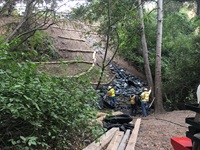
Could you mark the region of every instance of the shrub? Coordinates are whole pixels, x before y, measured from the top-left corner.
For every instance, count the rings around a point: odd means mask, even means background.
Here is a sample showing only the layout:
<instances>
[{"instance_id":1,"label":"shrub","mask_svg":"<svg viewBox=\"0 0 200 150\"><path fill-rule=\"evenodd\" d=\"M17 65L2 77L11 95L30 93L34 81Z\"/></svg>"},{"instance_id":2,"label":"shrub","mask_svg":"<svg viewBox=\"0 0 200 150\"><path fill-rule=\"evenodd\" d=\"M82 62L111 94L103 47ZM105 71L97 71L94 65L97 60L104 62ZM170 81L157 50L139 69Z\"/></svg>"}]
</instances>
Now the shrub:
<instances>
[{"instance_id":1,"label":"shrub","mask_svg":"<svg viewBox=\"0 0 200 150\"><path fill-rule=\"evenodd\" d=\"M83 140L83 138L94 130L94 131L99 129L97 125L93 121L96 115L96 112L93 105L96 100L96 91L90 86L88 81L81 79L67 79L59 77L52 77L36 71L36 65L27 61L26 63L7 62L7 66L1 62L0 78L0 119L1 117L0 126L0 149L45 149L49 148L66 149L74 149L80 146L76 144Z\"/></svg>"}]
</instances>

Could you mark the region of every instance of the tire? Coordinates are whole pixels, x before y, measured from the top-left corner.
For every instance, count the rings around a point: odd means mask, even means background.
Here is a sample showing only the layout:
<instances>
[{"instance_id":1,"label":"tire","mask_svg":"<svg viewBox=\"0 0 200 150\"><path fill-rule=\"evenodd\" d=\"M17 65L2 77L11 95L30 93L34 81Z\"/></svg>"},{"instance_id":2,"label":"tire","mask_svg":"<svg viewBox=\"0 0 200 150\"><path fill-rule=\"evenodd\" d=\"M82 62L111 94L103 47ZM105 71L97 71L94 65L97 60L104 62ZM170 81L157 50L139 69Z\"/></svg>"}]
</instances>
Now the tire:
<instances>
[{"instance_id":1,"label":"tire","mask_svg":"<svg viewBox=\"0 0 200 150\"><path fill-rule=\"evenodd\" d=\"M116 123L122 124L131 122L132 120L131 116L126 114L120 114L122 115L118 115L110 116L106 118L104 118L104 121L107 122L115 124Z\"/></svg>"},{"instance_id":2,"label":"tire","mask_svg":"<svg viewBox=\"0 0 200 150\"><path fill-rule=\"evenodd\" d=\"M108 130L114 127L119 127L119 128L123 125L119 124L114 124L106 123L108 124L104 124L104 128L107 128Z\"/></svg>"},{"instance_id":3,"label":"tire","mask_svg":"<svg viewBox=\"0 0 200 150\"><path fill-rule=\"evenodd\" d=\"M200 146L197 142L193 142L192 149L193 150L200 150Z\"/></svg>"},{"instance_id":4,"label":"tire","mask_svg":"<svg viewBox=\"0 0 200 150\"><path fill-rule=\"evenodd\" d=\"M189 126L188 128L190 133L193 135L200 132L200 129L196 128L192 126Z\"/></svg>"}]
</instances>

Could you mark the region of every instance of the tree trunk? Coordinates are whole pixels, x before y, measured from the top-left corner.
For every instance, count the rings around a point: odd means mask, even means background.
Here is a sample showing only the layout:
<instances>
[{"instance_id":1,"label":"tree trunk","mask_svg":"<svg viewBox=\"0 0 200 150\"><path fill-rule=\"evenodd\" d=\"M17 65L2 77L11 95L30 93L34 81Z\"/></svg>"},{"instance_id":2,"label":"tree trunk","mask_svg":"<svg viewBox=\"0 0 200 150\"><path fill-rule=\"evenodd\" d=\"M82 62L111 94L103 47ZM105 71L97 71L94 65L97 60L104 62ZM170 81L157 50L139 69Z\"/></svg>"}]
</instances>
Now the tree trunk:
<instances>
[{"instance_id":1,"label":"tree trunk","mask_svg":"<svg viewBox=\"0 0 200 150\"><path fill-rule=\"evenodd\" d=\"M163 0L158 0L158 12L157 29L157 35L156 52L156 58L155 75L155 113L163 113L165 111L163 107L162 93L162 89L161 72L161 54L162 38L162 31L163 15Z\"/></svg>"},{"instance_id":2,"label":"tree trunk","mask_svg":"<svg viewBox=\"0 0 200 150\"><path fill-rule=\"evenodd\" d=\"M111 19L110 14L110 0L108 0L108 19L109 17L108 22L108 28L107 32L106 47L105 52L102 64L101 72L100 77L98 81L98 83L96 87L96 89L98 89L102 80L105 69L106 67L106 63L105 65L108 50L110 38L110 32L111 28L110 23L111 25L110 21L110 17Z\"/></svg>"},{"instance_id":3,"label":"tree trunk","mask_svg":"<svg viewBox=\"0 0 200 150\"><path fill-rule=\"evenodd\" d=\"M141 2L141 0L138 0L139 10L139 16L141 20L141 28L142 32L141 30L142 34L141 32L142 40L141 38L142 44L144 63L144 67L146 76L149 86L153 88L153 81L151 71L149 64L148 53L147 43L146 41L145 30L143 16L143 10ZM152 97L154 97L154 90L152 90Z\"/></svg>"},{"instance_id":4,"label":"tree trunk","mask_svg":"<svg viewBox=\"0 0 200 150\"><path fill-rule=\"evenodd\" d=\"M15 0L9 0L8 11L8 12L7 16L11 16L12 13L16 4Z\"/></svg>"},{"instance_id":5,"label":"tree trunk","mask_svg":"<svg viewBox=\"0 0 200 150\"><path fill-rule=\"evenodd\" d=\"M25 25L28 20L28 19L32 13L33 8L33 4L34 0L28 0L27 2L24 16L18 25L12 33L8 35L7 40L6 38L6 42L9 42L15 35L19 30L21 27L25 26Z\"/></svg>"},{"instance_id":6,"label":"tree trunk","mask_svg":"<svg viewBox=\"0 0 200 150\"><path fill-rule=\"evenodd\" d=\"M4 14L7 10L8 6L8 2L6 2L2 7L0 11L0 16L3 16Z\"/></svg>"},{"instance_id":7,"label":"tree trunk","mask_svg":"<svg viewBox=\"0 0 200 150\"><path fill-rule=\"evenodd\" d=\"M110 26L112 25L111 20L112 16L111 15L111 2L113 1L109 0L107 1L108 5L108 9L107 7L108 11L107 13L108 17L107 15L108 19L107 25L108 29L107 27L106 38L106 45L105 52L102 63L101 69L101 73L97 84L96 89L98 89L101 83L103 76L104 72L106 68L111 62L114 58L118 50L119 46L119 37L116 27L115 29ZM106 62L107 55L110 43L111 38L110 35L112 30L112 32L114 31L116 32L117 38L117 46L115 50L115 51L112 56L108 62Z\"/></svg>"},{"instance_id":8,"label":"tree trunk","mask_svg":"<svg viewBox=\"0 0 200 150\"><path fill-rule=\"evenodd\" d=\"M196 14L199 15L200 13L200 1L198 0L196 0L197 5L197 9Z\"/></svg>"},{"instance_id":9,"label":"tree trunk","mask_svg":"<svg viewBox=\"0 0 200 150\"><path fill-rule=\"evenodd\" d=\"M197 94L196 92L197 96L197 102L199 105L198 107L200 108L200 84L197 89ZM196 113L194 121L199 122L200 122L200 113Z\"/></svg>"}]
</instances>

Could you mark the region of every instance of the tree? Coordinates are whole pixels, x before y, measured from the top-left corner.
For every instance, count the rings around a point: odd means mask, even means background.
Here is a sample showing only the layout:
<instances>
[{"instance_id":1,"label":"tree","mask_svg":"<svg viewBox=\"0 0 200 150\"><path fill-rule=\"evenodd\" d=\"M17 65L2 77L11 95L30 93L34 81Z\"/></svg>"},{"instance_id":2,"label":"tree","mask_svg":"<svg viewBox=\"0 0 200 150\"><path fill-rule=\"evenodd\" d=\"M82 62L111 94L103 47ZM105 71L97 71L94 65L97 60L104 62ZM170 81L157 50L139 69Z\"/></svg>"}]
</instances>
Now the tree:
<instances>
[{"instance_id":1,"label":"tree","mask_svg":"<svg viewBox=\"0 0 200 150\"><path fill-rule=\"evenodd\" d=\"M74 9L74 13L72 17L77 19L77 17L89 22L99 21L100 23L97 33L103 37L101 41L97 44L100 45L106 45L101 49L105 49L104 54L102 62L102 65L99 65L101 68L100 76L96 89L98 88L101 82L103 75L104 71L113 59L115 55L118 50L120 43L120 37L118 33L118 31L123 27L121 27L124 22L124 18L127 18L125 13L129 13L133 11L132 7L133 7L134 2L129 0L123 0L125 1L121 2L118 0L106 0L98 1L100 0L94 1L88 1L90 2L87 7L82 7ZM108 51L113 51L113 55L108 58Z\"/></svg>"},{"instance_id":2,"label":"tree","mask_svg":"<svg viewBox=\"0 0 200 150\"><path fill-rule=\"evenodd\" d=\"M196 8L197 6L196 13L198 16L200 13L200 1L198 0L177 0L175 1L182 2L196 2L196 6L197 4Z\"/></svg>"},{"instance_id":3,"label":"tree","mask_svg":"<svg viewBox=\"0 0 200 150\"><path fill-rule=\"evenodd\" d=\"M103 75L104 72L106 67L108 66L112 59L106 64L107 53L108 51L110 38L111 26L111 17L110 10L111 12L110 7L110 0L108 0L107 7L107 19L108 17L107 23L106 42L105 52L102 63L101 70L100 79L99 77L98 83L96 87L97 90L101 82Z\"/></svg>"},{"instance_id":4,"label":"tree","mask_svg":"<svg viewBox=\"0 0 200 150\"><path fill-rule=\"evenodd\" d=\"M8 43L12 41L12 39L21 38L22 43L28 39L30 37L38 30L42 30L46 29L50 26L55 23L56 18L55 17L55 13L56 13L54 9L45 8L45 9L37 11L36 9L38 4L41 3L36 0L27 0L26 3L25 13L24 14L22 18L19 22L19 23L15 28L7 37L5 41L5 43Z\"/></svg>"},{"instance_id":5,"label":"tree","mask_svg":"<svg viewBox=\"0 0 200 150\"><path fill-rule=\"evenodd\" d=\"M141 41L142 40L143 53L144 63L144 67L148 83L150 84L150 87L153 87L153 81L150 67L149 63L148 54L147 41L146 43L145 30L143 16L143 12L142 7L141 0L138 0L139 10L139 16L141 20L141 25L142 37ZM152 89L152 95L154 98L154 93Z\"/></svg>"},{"instance_id":6,"label":"tree","mask_svg":"<svg viewBox=\"0 0 200 150\"><path fill-rule=\"evenodd\" d=\"M20 1L18 0L9 0L5 1L5 4L3 5L1 10L0 11L0 16L6 15L5 14L5 12L7 16L10 16L12 13L16 4L16 2ZM2 4L3 0L2 0L0 1Z\"/></svg>"},{"instance_id":7,"label":"tree","mask_svg":"<svg viewBox=\"0 0 200 150\"><path fill-rule=\"evenodd\" d=\"M156 52L156 59L155 76L155 111L156 113L160 113L164 112L162 96L162 89L161 72L161 58L162 42L162 31L163 15L163 0L158 0L158 6L157 10L158 14L157 27L157 35Z\"/></svg>"}]
</instances>

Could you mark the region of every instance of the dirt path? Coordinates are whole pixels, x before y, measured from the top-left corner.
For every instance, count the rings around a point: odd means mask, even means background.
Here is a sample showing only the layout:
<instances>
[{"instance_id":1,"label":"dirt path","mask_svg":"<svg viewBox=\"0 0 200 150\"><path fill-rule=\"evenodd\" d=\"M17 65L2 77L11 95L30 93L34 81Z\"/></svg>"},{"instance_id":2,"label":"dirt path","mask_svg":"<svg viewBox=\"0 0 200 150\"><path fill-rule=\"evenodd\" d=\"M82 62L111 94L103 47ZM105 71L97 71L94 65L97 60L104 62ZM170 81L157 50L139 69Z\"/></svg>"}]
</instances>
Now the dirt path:
<instances>
[{"instance_id":1,"label":"dirt path","mask_svg":"<svg viewBox=\"0 0 200 150\"><path fill-rule=\"evenodd\" d=\"M142 119L139 132L135 149L138 150L173 150L173 148L170 142L170 138L175 137L184 137L187 130L188 124L185 123L185 118L188 117L194 117L195 113L191 111L187 111L183 110L185 111L178 111L168 112L164 114L160 114L158 115L152 114L146 117L142 117L141 119ZM139 116L133 118L134 120L132 121L135 121L138 117Z\"/></svg>"}]
</instances>

